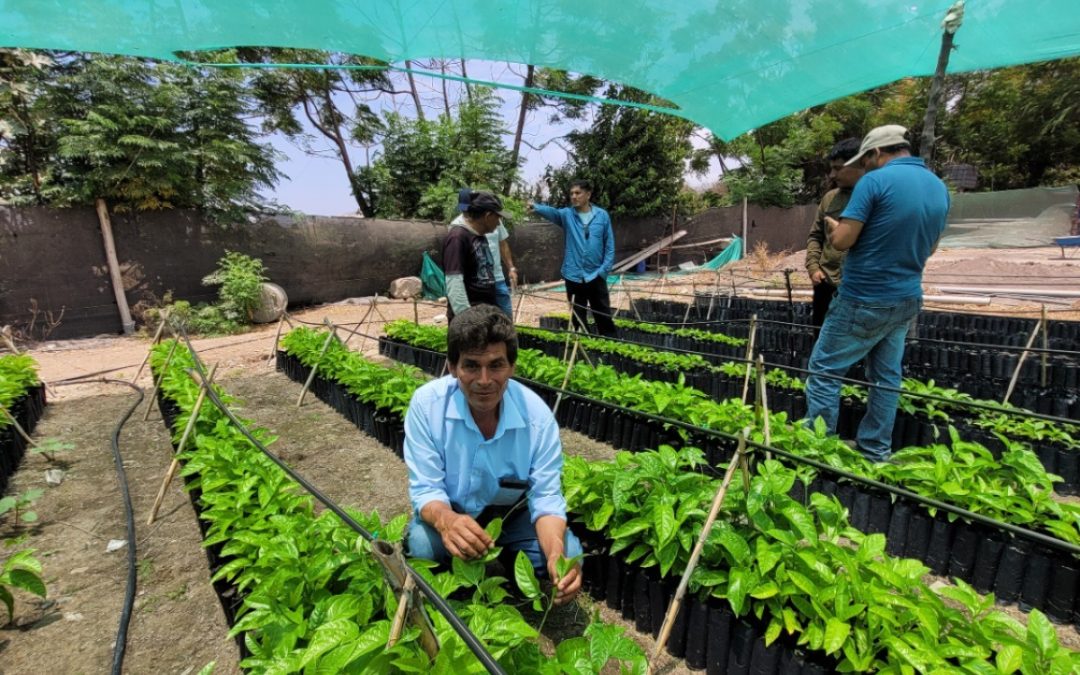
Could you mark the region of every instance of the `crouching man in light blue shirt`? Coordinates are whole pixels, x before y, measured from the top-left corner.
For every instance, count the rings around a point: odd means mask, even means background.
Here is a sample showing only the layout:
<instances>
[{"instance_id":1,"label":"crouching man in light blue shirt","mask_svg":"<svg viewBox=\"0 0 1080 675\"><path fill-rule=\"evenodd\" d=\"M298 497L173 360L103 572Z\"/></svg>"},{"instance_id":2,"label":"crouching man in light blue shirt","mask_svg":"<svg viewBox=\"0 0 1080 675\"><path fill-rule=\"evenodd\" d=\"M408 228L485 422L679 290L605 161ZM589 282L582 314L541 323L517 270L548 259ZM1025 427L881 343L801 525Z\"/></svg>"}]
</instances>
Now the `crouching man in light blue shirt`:
<instances>
[{"instance_id":1,"label":"crouching man in light blue shirt","mask_svg":"<svg viewBox=\"0 0 1080 675\"><path fill-rule=\"evenodd\" d=\"M475 305L454 318L448 330L448 358L451 375L427 383L414 393L405 420L404 458L408 468L410 499L415 511L408 537L409 555L443 562L451 556L469 560L484 556L495 544L511 551L523 550L539 572L557 580L556 605L570 601L581 588L580 564L559 580L555 566L560 557L572 558L581 554L581 544L567 526L566 503L561 490L562 451L558 427L550 410L536 394L512 379L517 353L517 339L511 320L492 305ZM479 521L492 514L506 516L498 542L491 540Z\"/></svg>"}]
</instances>

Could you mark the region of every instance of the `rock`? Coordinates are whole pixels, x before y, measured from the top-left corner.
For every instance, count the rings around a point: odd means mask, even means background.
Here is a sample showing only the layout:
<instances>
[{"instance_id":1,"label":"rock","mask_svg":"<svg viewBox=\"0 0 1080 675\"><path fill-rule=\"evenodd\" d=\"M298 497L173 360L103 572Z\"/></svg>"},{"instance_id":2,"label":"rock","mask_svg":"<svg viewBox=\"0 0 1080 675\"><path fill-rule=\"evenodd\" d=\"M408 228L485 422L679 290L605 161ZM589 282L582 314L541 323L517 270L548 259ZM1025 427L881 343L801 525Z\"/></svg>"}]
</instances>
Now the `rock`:
<instances>
[{"instance_id":1,"label":"rock","mask_svg":"<svg viewBox=\"0 0 1080 675\"><path fill-rule=\"evenodd\" d=\"M114 552L123 548L127 545L127 540L110 539L108 543L106 548L106 552L109 553Z\"/></svg>"},{"instance_id":2,"label":"rock","mask_svg":"<svg viewBox=\"0 0 1080 675\"><path fill-rule=\"evenodd\" d=\"M60 469L51 469L45 471L45 479L47 484L51 486L59 486L63 481L66 473Z\"/></svg>"},{"instance_id":3,"label":"rock","mask_svg":"<svg viewBox=\"0 0 1080 675\"><path fill-rule=\"evenodd\" d=\"M390 297L400 299L408 299L421 297L422 291L422 282L419 277L412 276L396 279L391 283L389 293Z\"/></svg>"},{"instance_id":4,"label":"rock","mask_svg":"<svg viewBox=\"0 0 1080 675\"><path fill-rule=\"evenodd\" d=\"M82 621L84 617L81 613L77 612L70 612L68 613L64 613L63 616L64 620L69 621Z\"/></svg>"},{"instance_id":5,"label":"rock","mask_svg":"<svg viewBox=\"0 0 1080 675\"><path fill-rule=\"evenodd\" d=\"M432 317L432 322L436 324L442 323L446 321L446 314L440 314Z\"/></svg>"},{"instance_id":6,"label":"rock","mask_svg":"<svg viewBox=\"0 0 1080 675\"><path fill-rule=\"evenodd\" d=\"M71 570L70 574L81 574L87 572L89 569L89 567L79 567Z\"/></svg>"},{"instance_id":7,"label":"rock","mask_svg":"<svg viewBox=\"0 0 1080 675\"><path fill-rule=\"evenodd\" d=\"M285 311L288 303L287 295L282 287L273 283L265 282L261 284L259 305L253 313L252 318L253 323L270 323L278 320Z\"/></svg>"}]
</instances>

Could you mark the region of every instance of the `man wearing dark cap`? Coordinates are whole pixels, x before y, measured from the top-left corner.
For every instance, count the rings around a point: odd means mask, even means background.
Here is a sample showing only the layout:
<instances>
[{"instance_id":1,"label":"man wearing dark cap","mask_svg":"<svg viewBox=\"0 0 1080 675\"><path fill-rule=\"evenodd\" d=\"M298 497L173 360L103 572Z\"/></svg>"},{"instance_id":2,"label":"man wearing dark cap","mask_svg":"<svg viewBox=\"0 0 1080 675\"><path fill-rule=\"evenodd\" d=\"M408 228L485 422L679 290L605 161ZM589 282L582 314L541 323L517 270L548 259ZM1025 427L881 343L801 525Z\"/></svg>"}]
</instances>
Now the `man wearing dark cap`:
<instances>
[{"instance_id":1,"label":"man wearing dark cap","mask_svg":"<svg viewBox=\"0 0 1080 675\"><path fill-rule=\"evenodd\" d=\"M825 217L833 248L848 252L843 269L843 283L831 305L809 363L811 373L806 385L809 420L821 417L830 433L836 429L841 382L827 375L844 376L852 365L865 357L867 377L872 384L900 389L905 336L922 305L922 272L945 228L950 202L946 185L913 155L903 126L888 125L872 129L863 140L859 152L848 164L860 163L868 171L858 182L840 219ZM891 441L899 393L871 387L866 410L855 439L859 450L873 461L887 461L892 452Z\"/></svg>"},{"instance_id":2,"label":"man wearing dark cap","mask_svg":"<svg viewBox=\"0 0 1080 675\"><path fill-rule=\"evenodd\" d=\"M486 237L493 260L493 266L495 278L496 304L503 312L512 317L513 311L510 285L508 284L507 275L510 283L516 285L518 281L518 276L508 241L509 233L504 223L500 223L494 232L488 233ZM459 213L450 223L451 227L465 227L465 219L463 213L468 207L473 190L466 188L459 191L457 209ZM504 261L508 269L504 275L503 265Z\"/></svg>"},{"instance_id":3,"label":"man wearing dark cap","mask_svg":"<svg viewBox=\"0 0 1080 675\"><path fill-rule=\"evenodd\" d=\"M468 202L463 212L464 225L460 227L451 227L443 244L443 269L445 274L448 303L448 319L476 304L496 304L496 293L494 263L486 235L495 232L502 218L508 218L498 197L489 192L475 191L469 194Z\"/></svg>"}]
</instances>

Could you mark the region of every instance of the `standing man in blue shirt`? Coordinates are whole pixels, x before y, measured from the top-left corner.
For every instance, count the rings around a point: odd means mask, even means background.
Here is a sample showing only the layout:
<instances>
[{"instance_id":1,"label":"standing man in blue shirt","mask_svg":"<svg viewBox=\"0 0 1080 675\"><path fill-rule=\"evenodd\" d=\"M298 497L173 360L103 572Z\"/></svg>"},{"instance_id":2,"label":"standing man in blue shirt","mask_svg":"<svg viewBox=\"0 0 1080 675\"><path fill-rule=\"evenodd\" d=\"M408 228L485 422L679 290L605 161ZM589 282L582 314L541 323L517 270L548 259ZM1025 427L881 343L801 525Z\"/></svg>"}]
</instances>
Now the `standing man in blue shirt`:
<instances>
[{"instance_id":1,"label":"standing man in blue shirt","mask_svg":"<svg viewBox=\"0 0 1080 675\"><path fill-rule=\"evenodd\" d=\"M588 331L587 310L591 311L598 333L606 337L613 337L617 333L611 313L609 294L606 282L614 262L614 236L609 214L603 209L591 203L592 186L589 181L577 179L571 182L570 198L572 206L558 209L542 204L529 204L529 210L562 228L565 236L565 250L561 273L564 280L568 299L572 305L575 323L580 330Z\"/></svg>"},{"instance_id":2,"label":"standing man in blue shirt","mask_svg":"<svg viewBox=\"0 0 1080 675\"><path fill-rule=\"evenodd\" d=\"M414 393L405 418L404 458L408 469L410 499L415 511L408 537L409 555L444 562L450 555L467 561L484 556L494 545L526 552L534 567L555 582L557 605L570 601L581 588L580 564L560 579L555 569L559 558L573 558L582 554L580 542L567 526L566 503L561 490L562 450L558 427L550 410L536 394L512 379L517 353L517 340L512 321L494 305L476 305L455 316L448 330L448 359L451 375L427 383ZM483 527L493 514L504 518L501 534L494 542Z\"/></svg>"},{"instance_id":3,"label":"standing man in blue shirt","mask_svg":"<svg viewBox=\"0 0 1080 675\"><path fill-rule=\"evenodd\" d=\"M848 164L860 163L868 172L854 187L853 193L839 220L825 217L833 248L848 252L843 269L843 282L831 305L809 363L811 373L806 386L809 419L823 418L830 433L836 431L841 383L827 375L844 376L852 365L865 357L868 381L899 390L905 337L922 304L922 272L945 228L950 202L947 188L919 158L912 157L904 126L888 125L872 129L863 140L859 152ZM899 394L872 387L856 439L859 450L871 460L886 461L892 453L891 441Z\"/></svg>"}]
</instances>

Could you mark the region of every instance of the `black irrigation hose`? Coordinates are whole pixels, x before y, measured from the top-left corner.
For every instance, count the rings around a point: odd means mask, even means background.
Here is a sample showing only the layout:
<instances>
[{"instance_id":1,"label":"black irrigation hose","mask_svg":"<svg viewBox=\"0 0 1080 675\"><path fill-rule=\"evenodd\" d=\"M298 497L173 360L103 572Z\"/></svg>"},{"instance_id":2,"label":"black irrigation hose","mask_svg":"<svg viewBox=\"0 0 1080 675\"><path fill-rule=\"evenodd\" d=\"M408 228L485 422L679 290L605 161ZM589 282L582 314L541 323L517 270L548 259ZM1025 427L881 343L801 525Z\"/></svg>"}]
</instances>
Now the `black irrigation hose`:
<instances>
[{"instance_id":1,"label":"black irrigation hose","mask_svg":"<svg viewBox=\"0 0 1080 675\"><path fill-rule=\"evenodd\" d=\"M348 515L348 513L258 441L220 399L207 380L205 367L192 345L186 332L181 325L178 329L196 364L195 368L208 399L222 412L236 429L251 443L320 502L334 513L348 526L370 543L375 537L361 525ZM442 614L489 673L500 675L506 675L505 671L441 596L411 567L405 566L417 587L440 613Z\"/></svg>"},{"instance_id":2,"label":"black irrigation hose","mask_svg":"<svg viewBox=\"0 0 1080 675\"><path fill-rule=\"evenodd\" d=\"M125 594L113 651L112 675L121 675L124 657L126 652L127 635L134 603L137 584L136 535L133 508L127 479L119 446L119 438L121 430L144 399L145 393L141 388L129 382L115 379L101 378L97 382L125 385L133 389L138 395L135 401L123 415L113 430L111 444L119 485L124 501L128 555L127 556L128 567ZM56 386L71 385L79 382L64 381L51 383Z\"/></svg>"},{"instance_id":3,"label":"black irrigation hose","mask_svg":"<svg viewBox=\"0 0 1080 675\"><path fill-rule=\"evenodd\" d=\"M794 454L784 450L747 439L747 445L833 474L851 481L880 489L930 507L937 508L990 527L1002 529L1022 537L1074 555L1080 555L1080 546L1041 533L975 513L957 506L870 478L843 470L813 459ZM513 378L527 385L542 387L568 398L597 403L623 413L643 417L652 421L679 428L698 434L736 441L740 440L740 436L717 430L700 427L683 421L652 414L594 398L575 392L552 386L519 376ZM443 352L410 345L413 350L444 356Z\"/></svg>"},{"instance_id":4,"label":"black irrigation hose","mask_svg":"<svg viewBox=\"0 0 1080 675\"><path fill-rule=\"evenodd\" d=\"M957 400L931 394L907 391L903 389L833 374L812 371L795 366L763 362L764 367L777 369L807 375L815 375L823 378L836 380L841 382L899 394L906 397L947 403L953 406L982 410L1023 418L1036 419L1070 425L1077 425L1077 420L1018 409L1007 409L971 401ZM751 365L756 365L758 361L734 356L726 356L671 347L667 347L664 351L706 357L712 359L724 359L728 361ZM577 334L596 339L601 339L655 349L654 345L621 338L600 336L562 329L538 328L542 330L563 334Z\"/></svg>"}]
</instances>

